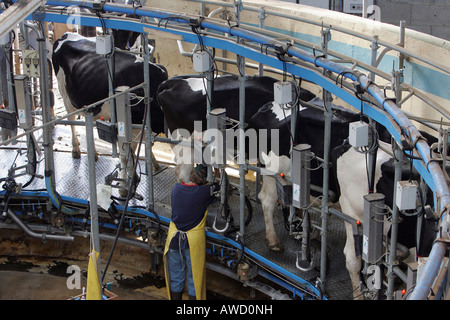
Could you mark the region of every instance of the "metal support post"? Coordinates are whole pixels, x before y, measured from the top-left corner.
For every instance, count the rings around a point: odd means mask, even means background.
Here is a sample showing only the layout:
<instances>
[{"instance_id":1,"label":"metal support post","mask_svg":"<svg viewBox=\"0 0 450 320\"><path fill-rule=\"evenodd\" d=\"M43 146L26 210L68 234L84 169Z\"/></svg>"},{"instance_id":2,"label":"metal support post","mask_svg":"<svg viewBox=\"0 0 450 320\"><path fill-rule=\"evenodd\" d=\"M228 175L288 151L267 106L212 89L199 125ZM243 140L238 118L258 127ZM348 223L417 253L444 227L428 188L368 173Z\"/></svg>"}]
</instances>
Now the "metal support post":
<instances>
[{"instance_id":1,"label":"metal support post","mask_svg":"<svg viewBox=\"0 0 450 320\"><path fill-rule=\"evenodd\" d=\"M112 96L114 93L114 76L115 72L114 55L114 40L111 36L111 47L113 51L108 55L104 55L107 66L108 70L107 69L109 92L109 96ZM117 124L116 109L116 103L115 99L111 99L110 101L109 99L110 107L110 113L111 117L110 122L113 124ZM112 157L116 158L118 157L117 144L113 143L115 144L112 144Z\"/></svg>"},{"instance_id":2,"label":"metal support post","mask_svg":"<svg viewBox=\"0 0 450 320\"><path fill-rule=\"evenodd\" d=\"M259 28L264 29L265 21L266 17L265 8L263 7L261 7L259 13ZM264 64L260 63L258 63L258 74L259 76L263 76L264 70Z\"/></svg>"},{"instance_id":3,"label":"metal support post","mask_svg":"<svg viewBox=\"0 0 450 320\"><path fill-rule=\"evenodd\" d=\"M389 252L388 259L388 270L387 274L388 280L388 286L386 295L388 300L393 300L394 290L395 275L394 268L396 263L397 257L397 249L398 227L400 221L399 214L399 210L396 204L396 194L395 189L397 185L397 182L401 180L402 170L403 153L398 145L394 141L393 145L395 149L394 152L395 156L394 169L394 183L392 193L393 191L393 197L391 229L391 235Z\"/></svg>"},{"instance_id":4,"label":"metal support post","mask_svg":"<svg viewBox=\"0 0 450 320\"><path fill-rule=\"evenodd\" d=\"M207 100L207 128L208 132L211 127L210 114L212 106L211 105L212 97L214 88L213 85L214 74L212 70L211 69L205 73L207 81L207 96L209 97ZM208 183L213 181L212 169L210 165L208 165L207 168L207 179ZM211 65L215 62L211 61ZM206 142L210 144L210 141Z\"/></svg>"},{"instance_id":5,"label":"metal support post","mask_svg":"<svg viewBox=\"0 0 450 320\"><path fill-rule=\"evenodd\" d=\"M35 29L39 36L38 42L40 62L39 64L40 68L40 77L39 81L41 94L41 103L43 122L45 124L51 121L51 111L48 80L48 67L46 59L47 55L47 49L46 49L44 36L38 28ZM49 125L44 127L43 128L43 140L45 163L45 176L50 180L47 189L55 190L54 168L53 145L52 136L54 125Z\"/></svg>"},{"instance_id":6,"label":"metal support post","mask_svg":"<svg viewBox=\"0 0 450 320\"><path fill-rule=\"evenodd\" d=\"M239 161L239 171L240 181L239 185L240 199L240 232L243 241L245 229L245 178L246 170L245 147L245 136L244 132L245 126L245 64L245 58L241 56L238 56L239 82L239 153L238 157Z\"/></svg>"},{"instance_id":7,"label":"metal support post","mask_svg":"<svg viewBox=\"0 0 450 320\"><path fill-rule=\"evenodd\" d=\"M245 150L245 133L244 135L245 124L245 57L241 56L237 56L237 66L239 73L239 136L238 147L239 151L238 158L240 182L239 181L240 203L240 228L239 235L244 243L245 225L245 177L247 166L246 167ZM234 0L235 13L237 25L240 26L240 13L242 9L242 0ZM239 36L236 40L239 45L242 42Z\"/></svg>"},{"instance_id":8,"label":"metal support post","mask_svg":"<svg viewBox=\"0 0 450 320\"><path fill-rule=\"evenodd\" d=\"M100 240L99 235L97 195L96 182L95 159L95 154L93 124L93 116L92 112L87 111L85 115L86 127L87 152L88 164L88 170L89 188L90 200L89 200L91 220L91 239L92 249L99 254L98 261L97 272L98 270L98 279L102 279L100 261L101 261L100 254Z\"/></svg>"},{"instance_id":9,"label":"metal support post","mask_svg":"<svg viewBox=\"0 0 450 320\"><path fill-rule=\"evenodd\" d=\"M362 0L362 16L363 18L367 18L367 13L368 5L367 0Z\"/></svg>"},{"instance_id":10,"label":"metal support post","mask_svg":"<svg viewBox=\"0 0 450 320\"><path fill-rule=\"evenodd\" d=\"M331 122L332 116L331 103L332 99L331 94L327 91L323 89L324 117L324 141L323 176L323 194L321 208L322 229L321 240L321 255L320 278L320 284L323 292L325 288L327 259L327 237L328 219L329 211L328 204L329 192L328 194L329 186L330 157L329 157L331 133ZM322 38L322 50L326 58L327 56L328 43L330 39L330 29L321 30ZM324 70L324 75L326 75L328 71Z\"/></svg>"},{"instance_id":11,"label":"metal support post","mask_svg":"<svg viewBox=\"0 0 450 320\"><path fill-rule=\"evenodd\" d=\"M152 151L153 141L151 121L151 101L150 94L151 90L150 85L150 73L148 65L150 57L148 46L148 34L144 33L141 36L143 49L144 67L144 79L145 85L144 89L145 95L145 102L147 110L145 122L145 146L146 164L147 180L148 196L147 209L152 212L154 208L154 197L153 174L153 160ZM146 18L142 18L144 23L149 19ZM139 158L139 155L137 155L137 162Z\"/></svg>"},{"instance_id":12,"label":"metal support post","mask_svg":"<svg viewBox=\"0 0 450 320\"><path fill-rule=\"evenodd\" d=\"M397 71L393 71L393 81L392 85L395 92L396 98L396 104L400 109L401 107L402 97L402 93L401 84L403 83L404 79L404 66L405 56L403 53L399 53L399 67L398 65L399 70ZM400 39L399 46L404 47L405 37L405 21L401 20L403 21L400 21Z\"/></svg>"},{"instance_id":13,"label":"metal support post","mask_svg":"<svg viewBox=\"0 0 450 320\"><path fill-rule=\"evenodd\" d=\"M291 115L291 123L290 128L291 132L291 136L294 140L295 139L295 133L297 116L297 105L292 106ZM294 175L294 167L295 163L294 162L293 149L292 151L295 141L296 140L290 142L290 167L291 165L290 174L291 180L293 179ZM293 227L292 223L295 213L295 208L292 204L289 207L289 225L290 233L292 233L292 227Z\"/></svg>"},{"instance_id":14,"label":"metal support post","mask_svg":"<svg viewBox=\"0 0 450 320\"><path fill-rule=\"evenodd\" d=\"M259 20L259 28L264 29L266 16L266 11L264 7L259 8L259 16L258 14ZM256 179L255 194L258 195L260 191L261 175L260 171L256 171ZM258 63L258 75L263 77L264 73L264 64L262 63Z\"/></svg>"}]
</instances>

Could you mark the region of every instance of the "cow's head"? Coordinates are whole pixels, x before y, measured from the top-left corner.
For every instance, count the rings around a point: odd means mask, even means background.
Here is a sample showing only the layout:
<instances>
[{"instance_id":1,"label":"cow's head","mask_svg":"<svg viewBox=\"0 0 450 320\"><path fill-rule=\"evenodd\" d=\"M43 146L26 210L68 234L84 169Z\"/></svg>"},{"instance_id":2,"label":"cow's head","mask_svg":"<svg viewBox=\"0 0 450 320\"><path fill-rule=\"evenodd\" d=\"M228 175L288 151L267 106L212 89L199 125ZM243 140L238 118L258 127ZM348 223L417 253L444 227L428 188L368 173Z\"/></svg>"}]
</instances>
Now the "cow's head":
<instances>
[{"instance_id":1,"label":"cow's head","mask_svg":"<svg viewBox=\"0 0 450 320\"><path fill-rule=\"evenodd\" d=\"M285 173L286 177L290 177L290 161L289 157L283 155L281 156L275 154L275 153L271 151L266 155L263 151L261 154L261 160L262 164L266 167L261 170L261 174L274 175L272 174Z\"/></svg>"}]
</instances>

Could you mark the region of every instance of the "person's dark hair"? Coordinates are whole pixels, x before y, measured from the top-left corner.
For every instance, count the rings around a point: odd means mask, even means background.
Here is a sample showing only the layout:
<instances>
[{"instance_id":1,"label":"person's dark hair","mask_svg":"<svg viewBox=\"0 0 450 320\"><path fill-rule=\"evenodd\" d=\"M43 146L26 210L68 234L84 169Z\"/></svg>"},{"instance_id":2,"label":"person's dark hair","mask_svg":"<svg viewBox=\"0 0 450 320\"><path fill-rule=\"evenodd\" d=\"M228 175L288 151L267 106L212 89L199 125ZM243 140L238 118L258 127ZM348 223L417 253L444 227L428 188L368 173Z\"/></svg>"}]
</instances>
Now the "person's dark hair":
<instances>
[{"instance_id":1,"label":"person's dark hair","mask_svg":"<svg viewBox=\"0 0 450 320\"><path fill-rule=\"evenodd\" d=\"M207 183L206 179L203 178L196 174L197 173L193 170L191 173L190 178L190 180L194 183L198 185L203 185Z\"/></svg>"},{"instance_id":2,"label":"person's dark hair","mask_svg":"<svg viewBox=\"0 0 450 320\"><path fill-rule=\"evenodd\" d=\"M199 164L192 170L190 178L192 182L193 182L198 185L202 185L206 184L207 171L207 167L201 164Z\"/></svg>"}]
</instances>

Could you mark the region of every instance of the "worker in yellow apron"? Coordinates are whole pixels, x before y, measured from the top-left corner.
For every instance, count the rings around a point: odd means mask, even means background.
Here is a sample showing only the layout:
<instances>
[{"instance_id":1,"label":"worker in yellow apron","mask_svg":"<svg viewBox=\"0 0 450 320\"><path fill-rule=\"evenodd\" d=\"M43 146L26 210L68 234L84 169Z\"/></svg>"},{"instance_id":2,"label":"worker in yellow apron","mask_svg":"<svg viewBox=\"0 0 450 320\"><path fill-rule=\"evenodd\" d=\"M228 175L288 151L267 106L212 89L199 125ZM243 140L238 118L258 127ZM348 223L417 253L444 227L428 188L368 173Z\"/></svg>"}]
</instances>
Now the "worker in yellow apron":
<instances>
[{"instance_id":1,"label":"worker in yellow apron","mask_svg":"<svg viewBox=\"0 0 450 320\"><path fill-rule=\"evenodd\" d=\"M181 300L187 275L187 283L189 299L206 300L206 283L205 252L206 248L205 237L205 227L208 205L215 199L211 189L218 190L218 184L206 184L206 167L199 165L191 172L191 181L184 183L177 183L174 187L171 194L172 214L165 246L164 255L164 262L166 281L169 299L174 300Z\"/></svg>"}]
</instances>

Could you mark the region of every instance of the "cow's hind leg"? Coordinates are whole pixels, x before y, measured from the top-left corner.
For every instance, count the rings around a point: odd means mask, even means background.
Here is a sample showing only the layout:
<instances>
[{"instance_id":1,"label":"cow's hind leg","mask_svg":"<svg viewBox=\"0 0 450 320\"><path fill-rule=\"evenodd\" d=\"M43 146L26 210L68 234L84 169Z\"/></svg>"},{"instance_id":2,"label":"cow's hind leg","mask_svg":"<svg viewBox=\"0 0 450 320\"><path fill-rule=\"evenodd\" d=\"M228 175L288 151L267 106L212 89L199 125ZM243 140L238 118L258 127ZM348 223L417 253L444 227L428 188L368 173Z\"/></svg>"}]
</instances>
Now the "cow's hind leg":
<instances>
[{"instance_id":1,"label":"cow's hind leg","mask_svg":"<svg viewBox=\"0 0 450 320\"><path fill-rule=\"evenodd\" d=\"M268 241L269 249L276 252L283 252L284 249L279 240L276 234L273 220L273 216L278 198L277 196L275 180L273 177L267 176L263 176L263 184L260 193L258 194L258 198L261 202L264 215L264 219L266 231L266 240Z\"/></svg>"},{"instance_id":2,"label":"cow's hind leg","mask_svg":"<svg viewBox=\"0 0 450 320\"><path fill-rule=\"evenodd\" d=\"M75 159L79 159L81 158L80 143L76 134L76 127L75 125L71 125L72 141L72 157ZM69 120L73 121L75 120L75 116L71 116L70 115Z\"/></svg>"},{"instance_id":3,"label":"cow's hind leg","mask_svg":"<svg viewBox=\"0 0 450 320\"><path fill-rule=\"evenodd\" d=\"M353 291L352 292L354 300L363 300L364 296L360 290L360 279L361 261L361 257L356 257L352 226L348 223L345 223L346 232L347 236L346 243L344 249L344 254L346 258L346 266L349 272L350 277L352 284Z\"/></svg>"}]
</instances>

